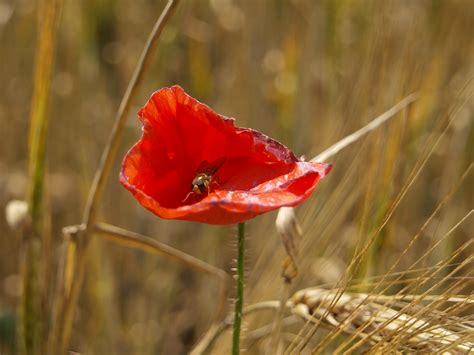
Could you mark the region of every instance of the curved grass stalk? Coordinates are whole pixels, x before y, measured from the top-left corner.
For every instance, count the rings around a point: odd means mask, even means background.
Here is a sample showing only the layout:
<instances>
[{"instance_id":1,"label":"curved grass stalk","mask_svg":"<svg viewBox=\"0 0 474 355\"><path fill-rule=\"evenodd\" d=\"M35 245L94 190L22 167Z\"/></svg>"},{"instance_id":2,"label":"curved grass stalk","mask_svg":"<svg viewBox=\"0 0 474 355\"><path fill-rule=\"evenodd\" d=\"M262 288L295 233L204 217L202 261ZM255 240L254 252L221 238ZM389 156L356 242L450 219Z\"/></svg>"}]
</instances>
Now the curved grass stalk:
<instances>
[{"instance_id":1,"label":"curved grass stalk","mask_svg":"<svg viewBox=\"0 0 474 355\"><path fill-rule=\"evenodd\" d=\"M152 238L114 226L104 223L96 223L95 228L96 234L102 237L102 239L110 241L128 248L137 249L155 255L166 257L180 263L197 271L202 272L215 277L221 282L220 300L218 310L215 318L219 320L224 316L229 290L231 278L226 272L199 259L158 241Z\"/></svg>"},{"instance_id":2,"label":"curved grass stalk","mask_svg":"<svg viewBox=\"0 0 474 355\"><path fill-rule=\"evenodd\" d=\"M71 232L65 229L68 236L66 249L65 270L64 284L59 286L63 291L58 300L53 331L51 333L52 353L65 353L70 339L74 315L84 277L86 265L85 261L89 243L92 236L99 203L108 177L117 152L129 112L145 74L150 66L158 44L158 40L167 22L173 14L179 0L169 0L166 6L156 22L148 38L135 70L120 104L108 142L105 147L91 187L83 218L83 224Z\"/></svg>"}]
</instances>

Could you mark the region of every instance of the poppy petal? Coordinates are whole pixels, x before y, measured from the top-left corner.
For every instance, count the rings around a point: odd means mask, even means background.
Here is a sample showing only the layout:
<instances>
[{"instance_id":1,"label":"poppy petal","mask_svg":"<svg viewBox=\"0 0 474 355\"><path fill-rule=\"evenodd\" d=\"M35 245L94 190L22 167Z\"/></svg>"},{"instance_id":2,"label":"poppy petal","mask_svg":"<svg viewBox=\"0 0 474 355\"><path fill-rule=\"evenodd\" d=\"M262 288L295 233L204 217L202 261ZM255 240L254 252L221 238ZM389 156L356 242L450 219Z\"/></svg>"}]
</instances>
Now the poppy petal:
<instances>
[{"instance_id":1,"label":"poppy petal","mask_svg":"<svg viewBox=\"0 0 474 355\"><path fill-rule=\"evenodd\" d=\"M245 221L258 215L285 206L295 206L308 198L318 183L332 169L329 164L300 161L290 150L278 142L253 129L235 127L233 119L222 116L185 93L181 87L175 86L156 91L138 114L143 124L143 137L133 146L124 158L120 178L121 182L143 206L162 218L187 220L213 224L231 224ZM193 183L199 173L204 173L203 178L208 184L204 193L193 193Z\"/></svg>"}]
</instances>

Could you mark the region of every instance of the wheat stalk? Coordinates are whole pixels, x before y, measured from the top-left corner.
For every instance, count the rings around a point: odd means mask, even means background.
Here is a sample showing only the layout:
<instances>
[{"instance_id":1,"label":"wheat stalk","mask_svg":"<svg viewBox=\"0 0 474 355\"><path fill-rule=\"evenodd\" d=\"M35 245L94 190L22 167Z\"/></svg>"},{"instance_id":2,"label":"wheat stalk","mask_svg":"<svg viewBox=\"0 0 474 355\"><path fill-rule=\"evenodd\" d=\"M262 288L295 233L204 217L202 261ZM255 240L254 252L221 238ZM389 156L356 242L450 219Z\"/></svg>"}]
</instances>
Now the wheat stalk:
<instances>
[{"instance_id":1,"label":"wheat stalk","mask_svg":"<svg viewBox=\"0 0 474 355\"><path fill-rule=\"evenodd\" d=\"M427 351L434 352L447 347L452 347L451 353L465 353L474 348L474 342L465 339L464 335L445 326L440 326L422 318L415 316L386 305L386 301L390 299L390 296L384 296L379 299L377 296L361 293L338 292L341 290L327 290L319 288L308 288L297 292L288 300L287 307L296 315L313 324L320 324L333 329L341 329L345 334L356 335L367 343L372 344L388 344L389 340L396 337L402 332L399 341L398 347L410 351ZM458 296L450 299L451 302L467 304L474 304L473 296ZM474 326L466 320L462 323L466 332L474 333ZM430 296L430 299L444 300L444 296ZM405 295L406 298L418 299L417 295ZM391 301L395 303L400 299L396 295ZM379 303L384 300L384 304Z\"/></svg>"}]
</instances>

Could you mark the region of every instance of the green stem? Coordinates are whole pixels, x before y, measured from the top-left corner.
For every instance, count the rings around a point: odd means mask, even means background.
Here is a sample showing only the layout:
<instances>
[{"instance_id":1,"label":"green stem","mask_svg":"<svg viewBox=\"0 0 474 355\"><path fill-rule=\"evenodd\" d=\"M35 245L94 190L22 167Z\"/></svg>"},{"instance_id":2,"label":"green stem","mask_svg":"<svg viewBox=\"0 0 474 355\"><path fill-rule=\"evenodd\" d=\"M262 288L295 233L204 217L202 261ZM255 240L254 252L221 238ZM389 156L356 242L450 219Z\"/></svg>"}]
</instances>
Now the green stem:
<instances>
[{"instance_id":1,"label":"green stem","mask_svg":"<svg viewBox=\"0 0 474 355\"><path fill-rule=\"evenodd\" d=\"M28 186L26 196L28 205L29 217L23 228L20 251L21 300L18 304L18 353L23 354L41 354L45 352L46 336L48 332L49 320L48 296L49 286L48 282L50 261L47 257L49 250L51 236L45 228L43 202L46 149L49 116L48 112L57 36L59 25L59 18L62 0L43 0L38 2L38 16L35 64L35 73L33 81L33 92L30 113L28 147Z\"/></svg>"},{"instance_id":2,"label":"green stem","mask_svg":"<svg viewBox=\"0 0 474 355\"><path fill-rule=\"evenodd\" d=\"M233 328L233 332L232 355L239 355L239 346L241 326L242 313L243 303L244 281L244 263L245 241L245 223L243 222L238 224L238 246L237 269L237 298L235 304L235 314Z\"/></svg>"}]
</instances>

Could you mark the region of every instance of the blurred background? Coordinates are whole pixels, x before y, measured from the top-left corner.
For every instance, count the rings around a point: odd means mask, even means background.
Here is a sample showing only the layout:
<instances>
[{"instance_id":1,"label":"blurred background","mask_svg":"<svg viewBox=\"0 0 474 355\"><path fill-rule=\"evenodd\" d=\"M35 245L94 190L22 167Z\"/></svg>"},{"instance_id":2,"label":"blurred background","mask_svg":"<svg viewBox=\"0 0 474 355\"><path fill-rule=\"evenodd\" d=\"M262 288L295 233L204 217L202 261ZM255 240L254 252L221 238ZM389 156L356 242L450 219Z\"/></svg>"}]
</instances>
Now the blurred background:
<instances>
[{"instance_id":1,"label":"blurred background","mask_svg":"<svg viewBox=\"0 0 474 355\"><path fill-rule=\"evenodd\" d=\"M179 83L187 92L225 116L235 117L237 125L252 127L280 140L297 154L310 158L365 124L412 92L420 91L421 97L411 108L332 159L333 171L319 186L315 195L296 211L303 228L300 257L300 274L291 287L292 291L311 286L334 284L343 277L357 247L366 243L380 225L413 171L433 148L430 158L365 256L355 276L357 289L371 292L369 278L391 272L407 272L428 248L440 241L415 267L432 267L458 251L452 263L473 258L473 247L458 249L474 235L472 215L444 239L447 232L473 209L474 186L471 172L451 198L392 271L392 265L473 160L474 5L470 0L425 1L323 0L194 0L181 2L162 35L155 60L129 118L127 129L101 208L101 220L152 237L231 272L235 250L235 228L159 219L138 205L118 181L120 159L141 134L136 113L155 89ZM166 1L134 0L88 0L63 2L50 104L45 203L53 243L50 278L56 278L62 227L80 222L90 184L120 101L146 39ZM86 354L178 354L188 352L211 323L216 311L219 282L166 259L131 250L95 238L92 246L72 337L71 350ZM36 41L37 2L30 0L0 0L0 209L13 199L24 199L27 180L27 143ZM276 211L248 222L246 304L280 298L282 290L281 265L285 253L275 227ZM0 221L0 353L14 353L15 309L18 299L19 236L10 230L2 214ZM472 291L472 264L455 272L466 279L456 292L468 294ZM411 293L421 292L436 284L435 278L422 286L407 281L388 290L395 293L405 285ZM246 319L246 330L271 322L271 314ZM225 334L214 353L226 353L230 334ZM249 346L249 353L262 353L264 341ZM437 294L449 291L450 279L432 291ZM448 119L455 118L443 136ZM446 267L439 276L448 274L453 268Z\"/></svg>"}]
</instances>

